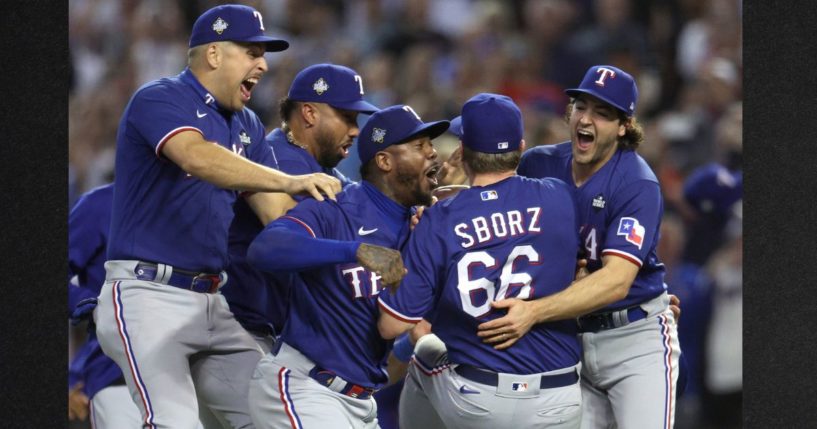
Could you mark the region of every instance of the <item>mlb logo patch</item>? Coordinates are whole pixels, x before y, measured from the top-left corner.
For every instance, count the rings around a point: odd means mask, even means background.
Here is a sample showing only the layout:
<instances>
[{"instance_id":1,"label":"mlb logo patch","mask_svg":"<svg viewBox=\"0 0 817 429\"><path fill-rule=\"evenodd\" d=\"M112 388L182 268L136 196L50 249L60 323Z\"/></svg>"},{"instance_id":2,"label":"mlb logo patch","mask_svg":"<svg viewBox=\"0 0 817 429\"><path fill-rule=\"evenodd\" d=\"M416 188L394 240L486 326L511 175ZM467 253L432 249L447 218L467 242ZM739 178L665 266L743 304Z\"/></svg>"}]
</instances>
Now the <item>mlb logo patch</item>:
<instances>
[{"instance_id":1,"label":"mlb logo patch","mask_svg":"<svg viewBox=\"0 0 817 429\"><path fill-rule=\"evenodd\" d=\"M626 217L622 217L617 232L617 236L624 236L626 241L637 246L639 250L641 249L645 234L645 228L640 224L636 218Z\"/></svg>"},{"instance_id":2,"label":"mlb logo patch","mask_svg":"<svg viewBox=\"0 0 817 429\"><path fill-rule=\"evenodd\" d=\"M523 392L527 391L528 387L528 383L524 382L513 382L511 386L512 390L518 392Z\"/></svg>"},{"instance_id":3,"label":"mlb logo patch","mask_svg":"<svg viewBox=\"0 0 817 429\"><path fill-rule=\"evenodd\" d=\"M501 142L497 144L497 148L500 149L506 149L509 147L509 143L507 142Z\"/></svg>"},{"instance_id":4,"label":"mlb logo patch","mask_svg":"<svg viewBox=\"0 0 817 429\"><path fill-rule=\"evenodd\" d=\"M498 193L494 190L489 190L485 191L481 191L480 196L482 201L497 200L498 198Z\"/></svg>"}]
</instances>

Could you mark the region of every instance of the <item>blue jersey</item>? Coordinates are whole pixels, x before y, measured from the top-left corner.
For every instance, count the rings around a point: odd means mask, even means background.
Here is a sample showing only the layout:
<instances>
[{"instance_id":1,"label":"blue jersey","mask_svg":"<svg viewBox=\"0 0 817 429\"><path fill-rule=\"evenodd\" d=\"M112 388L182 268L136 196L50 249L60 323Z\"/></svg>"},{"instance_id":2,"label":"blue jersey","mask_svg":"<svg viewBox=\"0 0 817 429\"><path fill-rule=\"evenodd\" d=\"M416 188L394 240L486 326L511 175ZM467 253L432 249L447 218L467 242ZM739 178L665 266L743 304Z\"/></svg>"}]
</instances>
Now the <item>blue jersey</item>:
<instances>
[{"instance_id":1,"label":"blue jersey","mask_svg":"<svg viewBox=\"0 0 817 429\"><path fill-rule=\"evenodd\" d=\"M203 138L258 163L270 165L271 148L264 141L264 128L257 116L248 107L239 112L225 111L187 69L176 77L159 79L142 86L134 95L126 107L119 125L117 140L113 213L107 259L140 260L168 264L180 269L199 272L219 272L226 265L228 228L233 218L233 205L239 192L220 188L188 174L174 163L161 156L162 146L175 135L184 131L200 132Z\"/></svg>"},{"instance_id":2,"label":"blue jersey","mask_svg":"<svg viewBox=\"0 0 817 429\"><path fill-rule=\"evenodd\" d=\"M68 278L77 277L79 287L68 284L69 311L73 311L76 303L85 298L98 296L105 279L104 266L111 214L113 194L113 184L108 184L94 189L81 196L69 214L68 224L69 228L69 267ZM84 392L90 399L99 391L122 377L122 373L119 367L103 353L97 341L95 331L91 331L85 344L80 347L69 368L69 386L80 380L84 382Z\"/></svg>"},{"instance_id":3,"label":"blue jersey","mask_svg":"<svg viewBox=\"0 0 817 429\"><path fill-rule=\"evenodd\" d=\"M602 267L602 256L613 255L626 259L640 268L627 296L623 299L611 304L600 311L616 310L637 305L659 295L665 291L664 276L665 268L656 255L660 224L663 213L663 200L657 178L644 160L633 150L617 150L610 160L581 186L576 187L572 174L572 151L570 142L532 148L523 154L517 173L529 177L556 177L575 188L581 241L588 263L588 271L593 272Z\"/></svg>"},{"instance_id":4,"label":"blue jersey","mask_svg":"<svg viewBox=\"0 0 817 429\"><path fill-rule=\"evenodd\" d=\"M68 276L69 281L75 274L78 278L78 284L98 295L105 280L106 245L108 241L109 228L111 220L111 208L113 197L113 184L108 184L94 189L81 196L69 214L68 222L69 268Z\"/></svg>"},{"instance_id":5,"label":"blue jersey","mask_svg":"<svg viewBox=\"0 0 817 429\"><path fill-rule=\"evenodd\" d=\"M377 327L378 316L377 297L383 288L379 276L366 270L355 262L320 267L299 272L292 287L289 317L282 333L282 340L296 348L319 366L334 372L347 381L366 387L378 389L386 384L388 378L385 366L392 342L384 340L379 334ZM346 187L337 197L337 202L329 200L322 202L306 199L276 222L294 222L307 230L312 237L345 241L357 241L397 249L401 248L408 237L411 211L385 196L371 184L364 181Z\"/></svg>"},{"instance_id":6,"label":"blue jersey","mask_svg":"<svg viewBox=\"0 0 817 429\"><path fill-rule=\"evenodd\" d=\"M285 323L288 310L289 292L292 279L290 273L265 273L255 268L247 262L247 251L250 244L263 228L253 209L240 197L234 206L235 216L229 230L228 249L230 261L226 270L230 280L221 291L227 300L236 319L247 330L262 333L269 333L270 326L276 333L280 333ZM266 136L265 140L272 148L271 162L268 166L292 175L323 173L333 175L346 184L346 178L335 169L323 169L307 151L288 142L283 132L277 128Z\"/></svg>"},{"instance_id":7,"label":"blue jersey","mask_svg":"<svg viewBox=\"0 0 817 429\"><path fill-rule=\"evenodd\" d=\"M440 202L426 210L403 253L408 273L395 295L382 294L379 298L383 310L404 321L415 322L426 316L432 324L433 332L446 344L450 361L506 373L527 374L550 371L575 365L581 358L576 326L573 320L538 324L508 350L497 351L476 335L478 324L503 316L505 312L492 309L491 302L507 298L534 299L553 294L568 287L574 277L578 239L575 209L570 189L560 180L548 179L540 180L513 176L488 186L475 186Z\"/></svg>"}]
</instances>

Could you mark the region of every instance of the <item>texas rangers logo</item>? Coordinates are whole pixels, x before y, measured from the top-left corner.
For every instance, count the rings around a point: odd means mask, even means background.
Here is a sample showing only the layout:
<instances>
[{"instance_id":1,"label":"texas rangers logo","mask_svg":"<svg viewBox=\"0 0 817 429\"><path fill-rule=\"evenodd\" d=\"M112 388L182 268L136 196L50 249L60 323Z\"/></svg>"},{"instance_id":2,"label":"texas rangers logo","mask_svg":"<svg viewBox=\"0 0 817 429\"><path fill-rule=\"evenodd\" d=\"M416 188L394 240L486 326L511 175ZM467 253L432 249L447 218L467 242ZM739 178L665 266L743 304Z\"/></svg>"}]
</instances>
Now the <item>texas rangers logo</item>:
<instances>
[{"instance_id":1,"label":"texas rangers logo","mask_svg":"<svg viewBox=\"0 0 817 429\"><path fill-rule=\"evenodd\" d=\"M228 28L229 24L219 17L214 23L213 22L212 28L216 33L220 35Z\"/></svg>"},{"instance_id":2,"label":"texas rangers logo","mask_svg":"<svg viewBox=\"0 0 817 429\"><path fill-rule=\"evenodd\" d=\"M241 143L245 146L246 146L252 143L250 136L249 136L243 129L239 135L239 139Z\"/></svg>"},{"instance_id":3,"label":"texas rangers logo","mask_svg":"<svg viewBox=\"0 0 817 429\"><path fill-rule=\"evenodd\" d=\"M622 217L617 232L617 236L624 236L627 242L629 242L637 246L639 250L641 249L645 234L645 228L639 223L637 219L629 217Z\"/></svg>"},{"instance_id":4,"label":"texas rangers logo","mask_svg":"<svg viewBox=\"0 0 817 429\"><path fill-rule=\"evenodd\" d=\"M319 78L313 85L312 87L315 92L319 95L321 95L329 89L329 85L327 83L323 78Z\"/></svg>"},{"instance_id":5,"label":"texas rangers logo","mask_svg":"<svg viewBox=\"0 0 817 429\"><path fill-rule=\"evenodd\" d=\"M609 77L614 79L616 75L615 71L604 67L599 67L595 72L601 74L599 78L595 82L598 86L605 87L605 80Z\"/></svg>"},{"instance_id":6,"label":"texas rangers logo","mask_svg":"<svg viewBox=\"0 0 817 429\"><path fill-rule=\"evenodd\" d=\"M372 140L373 142L383 144L386 133L386 130L377 128L374 128L372 134Z\"/></svg>"}]
</instances>

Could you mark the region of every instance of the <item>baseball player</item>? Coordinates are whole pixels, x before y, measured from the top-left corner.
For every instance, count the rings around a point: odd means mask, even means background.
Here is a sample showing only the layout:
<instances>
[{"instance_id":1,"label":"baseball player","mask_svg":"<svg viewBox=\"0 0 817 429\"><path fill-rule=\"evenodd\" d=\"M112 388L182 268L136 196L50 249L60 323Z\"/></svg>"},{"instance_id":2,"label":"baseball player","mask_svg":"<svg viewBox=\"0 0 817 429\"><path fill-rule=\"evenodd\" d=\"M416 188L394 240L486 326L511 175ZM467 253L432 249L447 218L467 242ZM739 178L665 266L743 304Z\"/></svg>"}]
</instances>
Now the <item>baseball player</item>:
<instances>
[{"instance_id":1,"label":"baseball player","mask_svg":"<svg viewBox=\"0 0 817 429\"><path fill-rule=\"evenodd\" d=\"M332 64L316 64L306 68L295 76L287 97L280 101L280 115L283 121L282 127L274 130L266 136L266 141L273 149L273 164L267 165L289 174L325 173L337 178L344 184L350 183L335 167L345 156L359 132L356 120L358 113L370 114L379 108L363 100L363 85L361 76L350 68ZM246 262L246 255L249 245L263 227L255 213L242 198L235 203L235 217L229 229L229 251L230 263L226 269L230 282L222 291L236 319L257 341L266 354L270 351L274 336L282 331L286 316L291 278L289 273L263 273ZM296 202L286 194L277 194L281 208L292 208Z\"/></svg>"},{"instance_id":2,"label":"baseball player","mask_svg":"<svg viewBox=\"0 0 817 429\"><path fill-rule=\"evenodd\" d=\"M588 69L578 88L565 90L571 99L568 109L568 123L571 142L533 148L522 157L518 173L528 177L557 177L576 189L581 242L590 274L559 293L533 301L507 300L494 303L494 308L508 309L508 316L480 325L480 336L501 350L513 345L535 323L577 318L583 350L582 368L583 428L606 428L613 424L620 428L671 428L674 424L676 384L680 351L675 318L670 308L664 277L664 267L655 253L663 207L659 183L648 165L634 150L643 140L643 133L634 115L637 96L636 84L629 74L614 66L598 65Z\"/></svg>"},{"instance_id":3,"label":"baseball player","mask_svg":"<svg viewBox=\"0 0 817 429\"><path fill-rule=\"evenodd\" d=\"M291 292L291 305L287 322L276 348L259 362L250 385L250 409L257 428L378 428L377 407L371 395L387 383L386 360L392 343L381 338L376 329L377 311L376 299L385 285L397 286L404 272L399 250L408 238L412 206L429 204L440 165L431 140L447 130L448 121L424 123L409 106L397 105L375 112L361 130L357 146L360 159L362 182L346 187L335 202L303 201L283 217L269 224L250 246L248 256L251 263L266 271L281 270L297 272Z\"/></svg>"},{"instance_id":4,"label":"baseball player","mask_svg":"<svg viewBox=\"0 0 817 429\"><path fill-rule=\"evenodd\" d=\"M78 304L90 302L98 295L104 281L105 273L104 266L113 195L113 184L107 184L83 194L72 209L68 217L69 245L68 273L69 281L69 313L74 311ZM69 390L83 394L88 400L88 412L93 427L98 429L113 428L135 428L141 426L140 412L131 399L121 371L114 361L103 354L94 332L90 331L86 342L80 346L69 367ZM76 286L70 284L70 279L76 276ZM76 315L81 318L82 309Z\"/></svg>"},{"instance_id":5,"label":"baseball player","mask_svg":"<svg viewBox=\"0 0 817 429\"><path fill-rule=\"evenodd\" d=\"M403 252L408 273L395 295L381 294L378 299L381 311L378 327L383 338L393 338L426 317L431 323L434 334L419 338L400 402L400 428L534 428L545 427L578 428L581 416L581 391L579 385L580 348L573 320L538 324L513 347L499 352L476 336L478 324L503 315L490 307L493 301L511 297L525 300L550 295L567 287L573 279L578 238L575 209L570 190L562 180L521 178L514 173L525 148L521 112L509 97L484 92L469 99L462 108L462 159L471 187L427 209Z\"/></svg>"},{"instance_id":6,"label":"baseball player","mask_svg":"<svg viewBox=\"0 0 817 429\"><path fill-rule=\"evenodd\" d=\"M265 35L262 15L251 7L227 4L208 9L193 24L187 68L176 76L147 83L134 93L123 114L118 131L111 227L107 252L106 277L94 315L97 336L103 351L121 367L132 398L141 411L143 428L193 428L198 424L199 404L213 412L224 427L252 427L247 404L248 383L254 367L262 355L260 348L236 321L219 289L227 279L222 270L227 261L227 236L238 191L251 191L244 198L266 220L275 207L271 192L310 193L317 199L332 198L341 188L338 180L324 174L290 176L259 164L270 164L271 148L264 141L264 128L257 116L245 106L256 83L268 69L263 53L285 50L289 43Z\"/></svg>"}]
</instances>

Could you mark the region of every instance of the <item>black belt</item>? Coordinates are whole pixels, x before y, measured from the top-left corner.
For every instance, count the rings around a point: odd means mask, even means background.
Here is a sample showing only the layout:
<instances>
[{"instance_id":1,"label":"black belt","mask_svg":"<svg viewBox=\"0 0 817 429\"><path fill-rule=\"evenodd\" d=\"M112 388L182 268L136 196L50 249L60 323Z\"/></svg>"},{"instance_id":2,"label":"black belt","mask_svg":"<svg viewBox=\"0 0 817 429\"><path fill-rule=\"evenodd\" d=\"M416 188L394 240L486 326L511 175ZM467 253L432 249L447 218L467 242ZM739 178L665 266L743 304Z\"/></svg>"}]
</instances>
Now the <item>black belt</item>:
<instances>
[{"instance_id":1,"label":"black belt","mask_svg":"<svg viewBox=\"0 0 817 429\"><path fill-rule=\"evenodd\" d=\"M193 291L201 293L217 293L221 279L220 274L216 274L197 272L192 272L173 268L171 275L167 280L161 283L179 288ZM157 281L158 265L154 263L140 261L137 265L135 269L136 278L140 280L153 281Z\"/></svg>"},{"instance_id":2,"label":"black belt","mask_svg":"<svg viewBox=\"0 0 817 429\"><path fill-rule=\"evenodd\" d=\"M337 376L334 372L316 366L309 371L309 376L321 384L334 391L358 399L368 399L377 391L374 389L365 387L341 380L344 384L333 386L332 385Z\"/></svg>"},{"instance_id":3,"label":"black belt","mask_svg":"<svg viewBox=\"0 0 817 429\"><path fill-rule=\"evenodd\" d=\"M465 378L478 383L493 386L498 386L498 373L478 368L468 365L464 365L460 364L453 369L456 373ZM544 389L562 387L572 385L578 382L579 378L577 371L573 370L562 374L542 375L540 382L540 389Z\"/></svg>"},{"instance_id":4,"label":"black belt","mask_svg":"<svg viewBox=\"0 0 817 429\"><path fill-rule=\"evenodd\" d=\"M626 309L610 312L585 315L577 318L579 332L596 332L609 329L617 328L642 319L647 318L647 312L640 307L637 306Z\"/></svg>"}]
</instances>

